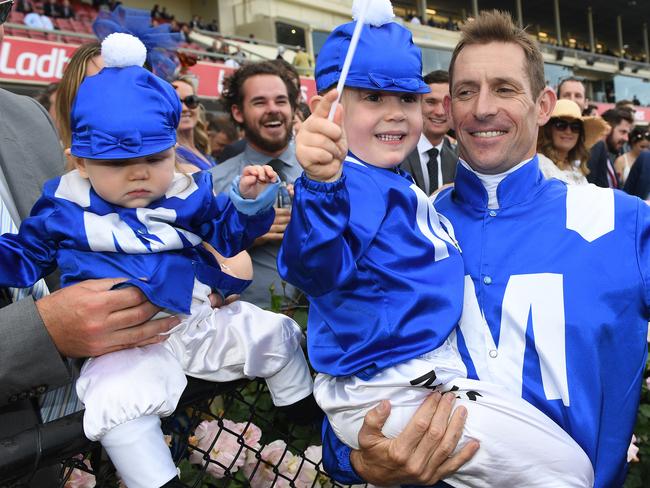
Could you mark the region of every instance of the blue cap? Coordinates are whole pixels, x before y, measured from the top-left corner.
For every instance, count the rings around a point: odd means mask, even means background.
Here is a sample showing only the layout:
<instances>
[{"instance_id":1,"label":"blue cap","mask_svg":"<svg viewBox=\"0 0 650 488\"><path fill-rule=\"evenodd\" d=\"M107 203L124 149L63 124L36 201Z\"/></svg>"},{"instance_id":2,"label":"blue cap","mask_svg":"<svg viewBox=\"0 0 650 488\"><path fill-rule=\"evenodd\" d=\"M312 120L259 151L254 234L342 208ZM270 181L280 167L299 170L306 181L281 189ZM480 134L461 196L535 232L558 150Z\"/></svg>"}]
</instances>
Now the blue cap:
<instances>
[{"instance_id":1,"label":"blue cap","mask_svg":"<svg viewBox=\"0 0 650 488\"><path fill-rule=\"evenodd\" d=\"M176 143L176 129L180 120L181 103L173 86L140 66L133 65L124 67L105 67L98 74L85 78L78 90L71 113L71 124L72 136L71 153L76 156L91 159L122 159L148 156L168 149Z\"/></svg>"},{"instance_id":2,"label":"blue cap","mask_svg":"<svg viewBox=\"0 0 650 488\"><path fill-rule=\"evenodd\" d=\"M423 81L421 51L413 42L411 31L394 22L389 22L378 27L370 25L363 25L357 48L344 86L356 88L394 92L429 93L431 89ZM333 86L338 82L356 22L349 22L334 29L325 42L318 55L315 71L317 90L321 92Z\"/></svg>"}]
</instances>

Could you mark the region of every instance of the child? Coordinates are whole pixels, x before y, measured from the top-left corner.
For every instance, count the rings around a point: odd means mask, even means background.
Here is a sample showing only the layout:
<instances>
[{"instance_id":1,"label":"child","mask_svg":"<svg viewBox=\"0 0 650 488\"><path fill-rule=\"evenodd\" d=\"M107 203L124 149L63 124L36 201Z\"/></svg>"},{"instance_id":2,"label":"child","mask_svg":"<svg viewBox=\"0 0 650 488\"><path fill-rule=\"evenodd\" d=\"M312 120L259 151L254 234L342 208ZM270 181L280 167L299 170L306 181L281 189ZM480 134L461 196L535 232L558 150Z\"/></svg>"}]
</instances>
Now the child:
<instances>
[{"instance_id":1,"label":"child","mask_svg":"<svg viewBox=\"0 0 650 488\"><path fill-rule=\"evenodd\" d=\"M430 91L421 76L421 56L408 30L391 21L370 26L364 24L334 123L326 118L336 94L335 89L355 24L349 23L335 28L320 51L316 68L316 83L321 96L312 101L312 116L304 123L297 139L297 157L306 172L296 181L293 212L278 259L280 275L309 295L311 304L308 328L308 346L311 363L318 372L313 393L338 437L351 448L359 448L357 437L366 413L384 399L389 399L393 407L382 432L390 438L398 435L431 390L453 391L469 412L460 446L473 437L482 442L474 458L444 482L454 486L479 486L484 487L533 486L584 487L593 485L593 469L585 453L561 428L527 402L499 386L466 378L467 372L449 338L461 317L464 289L464 268L460 252L447 221L448 235L428 198L398 166L416 146L422 126L420 94Z\"/></svg>"},{"instance_id":2,"label":"child","mask_svg":"<svg viewBox=\"0 0 650 488\"><path fill-rule=\"evenodd\" d=\"M105 39L101 50L107 67L81 84L72 109L72 155L77 169L45 184L44 192L17 234L0 237L0 286L27 287L59 266L62 286L93 278L128 277L121 286L138 286L150 301L183 319L164 343L123 350L87 360L76 385L80 400L85 404L84 428L87 438L101 442L128 488L148 488L180 485L170 452L163 439L159 417L171 415L186 384L185 374L217 382L257 376L266 378L274 404L286 407L310 396L312 385L310 373L300 346L301 331L292 320L240 301L213 311L208 297L214 289L225 296L240 292L247 282L222 273L216 260L200 244L204 240L228 257L252 245L253 240L268 231L273 219L278 177L269 166L247 166L233 185L229 196L213 194L211 177L208 173L176 174L174 145L182 105L173 87L141 67L147 51L139 40L126 34L113 34Z\"/></svg>"}]
</instances>

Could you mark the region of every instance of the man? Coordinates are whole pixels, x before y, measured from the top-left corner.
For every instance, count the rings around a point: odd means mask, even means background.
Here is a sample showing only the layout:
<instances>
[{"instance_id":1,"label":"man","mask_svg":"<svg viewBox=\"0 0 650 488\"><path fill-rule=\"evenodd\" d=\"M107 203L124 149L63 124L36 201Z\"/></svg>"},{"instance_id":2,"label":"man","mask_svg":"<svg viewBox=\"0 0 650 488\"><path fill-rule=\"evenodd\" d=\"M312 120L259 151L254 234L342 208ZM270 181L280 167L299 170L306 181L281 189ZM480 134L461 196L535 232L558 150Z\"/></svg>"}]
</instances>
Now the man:
<instances>
[{"instance_id":1,"label":"man","mask_svg":"<svg viewBox=\"0 0 650 488\"><path fill-rule=\"evenodd\" d=\"M555 103L555 94L544 86L543 58L536 44L506 14L485 11L465 27L450 64L451 98L446 101L455 125L461 157L453 190L443 190L436 201L436 210L450 222L447 227L463 250L466 274L465 303L455 342L467 368L467 376L498 384L516 393L542 411L574 438L592 461L596 488L622 486L626 472L626 455L636 417L647 350L646 337L650 303L650 253L643 238L650 232L650 209L644 202L620 192L588 186L568 186L556 180L543 178L535 155L538 128L548 121ZM391 411L384 402L369 413L359 437L360 450L351 452L338 443L326 424L323 453L325 469L343 481L359 483L361 478L384 486L405 483L428 485L438 482L472 455L465 450L450 458L457 440L458 417L445 433L450 400L436 396L420 409L405 431L395 439L385 439L380 430Z\"/></svg>"},{"instance_id":2,"label":"man","mask_svg":"<svg viewBox=\"0 0 650 488\"><path fill-rule=\"evenodd\" d=\"M587 181L603 188L619 188L619 182L612 162L619 156L626 142L627 143L629 134L633 126L633 117L627 109L615 109L608 110L602 114L602 118L608 123L611 128L609 133L604 141L600 141L591 148L590 153L590 157L587 164L590 172L587 176Z\"/></svg>"},{"instance_id":3,"label":"man","mask_svg":"<svg viewBox=\"0 0 650 488\"><path fill-rule=\"evenodd\" d=\"M437 70L424 76L424 81L432 91L423 95L422 100L423 130L416 148L407 158L400 167L411 174L417 186L429 196L445 184L453 182L455 174L458 156L456 148L452 145L446 135L450 127L450 123L443 104L444 98L449 96L449 77L447 71Z\"/></svg>"},{"instance_id":4,"label":"man","mask_svg":"<svg viewBox=\"0 0 650 488\"><path fill-rule=\"evenodd\" d=\"M293 119L298 93L296 85L283 69L273 62L250 63L236 71L225 82L223 100L226 111L230 113L234 121L243 129L246 145L243 152L211 168L216 193L228 191L232 182L241 172L243 166L250 164L270 164L283 182L290 184L303 172L295 157L295 148L291 143ZM269 233L259 238L249 251L253 262L254 277L251 285L242 295L242 299L267 309L271 304L271 286L275 295L292 297L296 289L283 283L277 272L276 259L283 236L290 217L290 208L277 208L275 220Z\"/></svg>"},{"instance_id":5,"label":"man","mask_svg":"<svg viewBox=\"0 0 650 488\"><path fill-rule=\"evenodd\" d=\"M217 161L219 161L221 157L225 147L238 140L239 134L229 115L225 114L219 114L210 118L208 124L208 137L210 142L211 152L211 156Z\"/></svg>"},{"instance_id":6,"label":"man","mask_svg":"<svg viewBox=\"0 0 650 488\"><path fill-rule=\"evenodd\" d=\"M573 101L579 105L582 111L588 107L588 100L586 97L586 93L585 86L582 81L576 78L570 77L562 80L558 86L557 93L559 99L568 99Z\"/></svg>"},{"instance_id":7,"label":"man","mask_svg":"<svg viewBox=\"0 0 650 488\"><path fill-rule=\"evenodd\" d=\"M30 296L13 302L10 290L0 290L0 355L2 361L0 375L0 438L14 435L40 422L38 407L39 395L73 380L67 361L61 356L76 357L96 356L127 347L160 342L163 336L157 335L169 330L179 322L175 318L148 320L160 310L148 302L136 288L110 290L120 279L86 281L52 293L38 300ZM63 158L56 132L44 109L33 99L16 95L0 89L0 204L17 226L28 215L33 204L40 195L42 184L63 171ZM40 473L29 486L42 487L56 486L57 469ZM50 279L47 283L53 291L58 280ZM38 134L39 144L33 144L33 134ZM0 22L0 44L4 33Z\"/></svg>"}]
</instances>

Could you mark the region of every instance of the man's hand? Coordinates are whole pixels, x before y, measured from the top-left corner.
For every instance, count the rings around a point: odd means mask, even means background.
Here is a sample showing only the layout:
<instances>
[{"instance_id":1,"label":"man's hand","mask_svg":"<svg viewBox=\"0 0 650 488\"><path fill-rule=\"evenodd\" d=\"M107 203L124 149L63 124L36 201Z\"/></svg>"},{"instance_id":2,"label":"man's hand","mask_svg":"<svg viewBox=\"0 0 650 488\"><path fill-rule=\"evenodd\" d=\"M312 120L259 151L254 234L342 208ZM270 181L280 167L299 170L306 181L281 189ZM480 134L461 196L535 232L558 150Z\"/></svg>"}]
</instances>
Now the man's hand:
<instances>
[{"instance_id":1,"label":"man's hand","mask_svg":"<svg viewBox=\"0 0 650 488\"><path fill-rule=\"evenodd\" d=\"M291 208L275 208L275 218L269 232L261 236L255 240L253 246L263 245L269 242L275 242L280 243L284 237L284 233L290 220Z\"/></svg>"},{"instance_id":2,"label":"man's hand","mask_svg":"<svg viewBox=\"0 0 650 488\"><path fill-rule=\"evenodd\" d=\"M381 430L390 413L390 403L385 400L367 414L359 434L360 449L351 451L351 460L354 470L367 482L381 486L402 484L431 485L454 473L473 456L479 446L477 441L470 441L460 450L452 455L461 436L467 412L463 406L451 413L455 397L451 392L442 396L436 391L426 399L400 435L393 439L388 439L382 434Z\"/></svg>"},{"instance_id":3,"label":"man's hand","mask_svg":"<svg viewBox=\"0 0 650 488\"><path fill-rule=\"evenodd\" d=\"M37 301L36 307L57 349L62 355L70 357L93 357L126 348L162 342L168 337L159 334L167 332L180 322L177 317L149 320L162 309L149 302L141 291L133 286L115 290L110 289L126 279L100 279L84 281L57 291Z\"/></svg>"},{"instance_id":4,"label":"man's hand","mask_svg":"<svg viewBox=\"0 0 650 488\"><path fill-rule=\"evenodd\" d=\"M328 120L328 115L332 104L337 98L337 90L332 90L319 100L312 114L303 124L296 138L296 155L308 178L318 181L327 182L335 181L340 178L342 171L342 163L347 153L348 146L342 126L343 111L341 106L337 107L336 114L333 122Z\"/></svg>"},{"instance_id":5,"label":"man's hand","mask_svg":"<svg viewBox=\"0 0 650 488\"><path fill-rule=\"evenodd\" d=\"M241 178L239 184L239 192L242 197L246 199L255 199L269 184L277 181L278 177L275 171L268 165L251 165L243 168Z\"/></svg>"}]
</instances>

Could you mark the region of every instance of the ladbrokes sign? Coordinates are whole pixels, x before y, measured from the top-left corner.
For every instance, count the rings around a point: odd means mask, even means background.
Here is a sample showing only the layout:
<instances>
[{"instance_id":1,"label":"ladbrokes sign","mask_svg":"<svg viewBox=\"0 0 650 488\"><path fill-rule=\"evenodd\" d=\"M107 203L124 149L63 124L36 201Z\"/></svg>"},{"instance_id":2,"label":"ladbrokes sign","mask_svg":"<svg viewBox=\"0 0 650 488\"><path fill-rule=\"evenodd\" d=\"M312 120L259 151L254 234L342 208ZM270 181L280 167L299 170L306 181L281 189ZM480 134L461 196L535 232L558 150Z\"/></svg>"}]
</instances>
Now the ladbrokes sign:
<instances>
[{"instance_id":1,"label":"ladbrokes sign","mask_svg":"<svg viewBox=\"0 0 650 488\"><path fill-rule=\"evenodd\" d=\"M6 36L0 46L0 81L9 81L30 84L46 84L60 80L65 66L76 49L76 45L47 41L40 41L10 36ZM202 97L211 98L216 98L220 95L224 78L232 73L232 69L219 64L206 62L199 62L189 70L199 78L198 94ZM316 93L315 80L308 78L301 78L303 94L307 100Z\"/></svg>"},{"instance_id":2,"label":"ladbrokes sign","mask_svg":"<svg viewBox=\"0 0 650 488\"><path fill-rule=\"evenodd\" d=\"M57 81L62 77L64 67L77 46L60 43L31 40L6 36L0 46L0 80L46 83Z\"/></svg>"}]
</instances>

